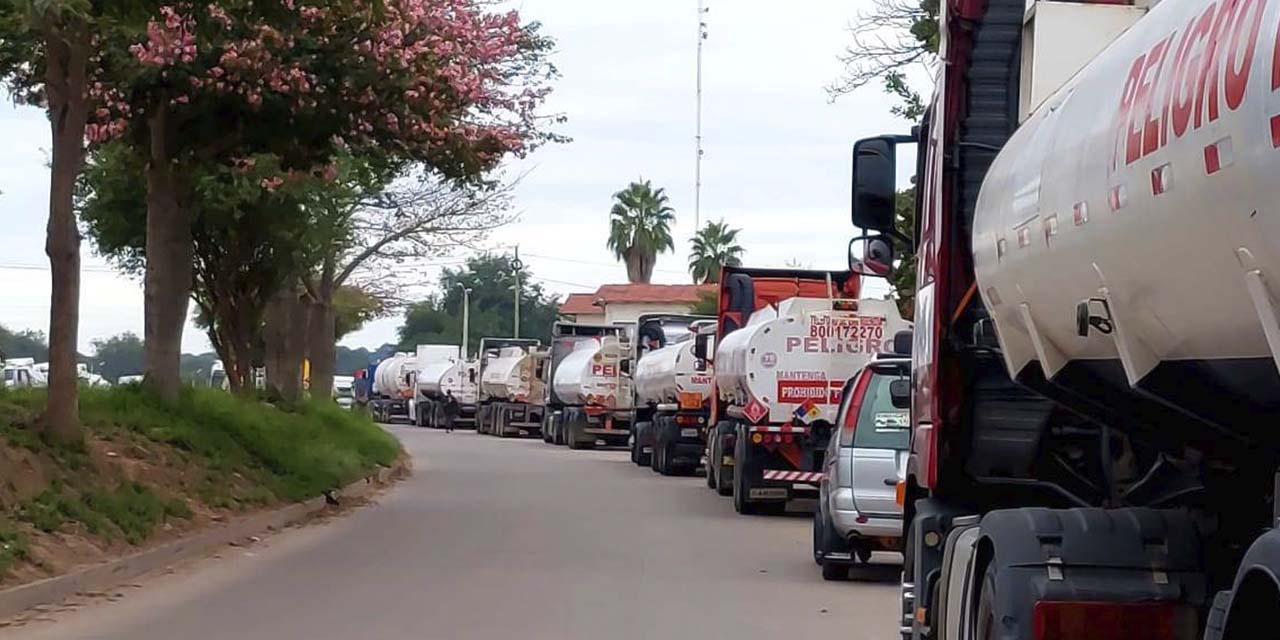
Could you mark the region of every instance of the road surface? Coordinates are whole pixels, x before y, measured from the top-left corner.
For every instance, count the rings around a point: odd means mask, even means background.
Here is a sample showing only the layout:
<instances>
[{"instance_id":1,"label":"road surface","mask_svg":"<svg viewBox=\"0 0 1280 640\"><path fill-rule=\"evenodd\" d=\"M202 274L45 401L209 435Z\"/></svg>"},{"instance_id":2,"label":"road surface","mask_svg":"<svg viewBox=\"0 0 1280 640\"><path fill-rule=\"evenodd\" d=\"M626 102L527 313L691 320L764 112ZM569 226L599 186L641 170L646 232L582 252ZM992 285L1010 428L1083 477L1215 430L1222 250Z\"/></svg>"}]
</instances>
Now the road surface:
<instances>
[{"instance_id":1,"label":"road surface","mask_svg":"<svg viewBox=\"0 0 1280 640\"><path fill-rule=\"evenodd\" d=\"M572 451L533 440L501 440L462 431L451 433L393 426L414 458L415 473L374 504L329 522L282 533L249 548L230 548L216 557L124 589L118 597L52 613L18 627L0 628L0 636L14 640L121 639L135 640L210 639L542 639L825 638L889 640L895 636L896 587L885 570L879 583L823 583L810 555L810 520L796 517L745 517L734 514L730 500L713 495L701 478L664 478L632 465L621 451Z\"/></svg>"}]
</instances>

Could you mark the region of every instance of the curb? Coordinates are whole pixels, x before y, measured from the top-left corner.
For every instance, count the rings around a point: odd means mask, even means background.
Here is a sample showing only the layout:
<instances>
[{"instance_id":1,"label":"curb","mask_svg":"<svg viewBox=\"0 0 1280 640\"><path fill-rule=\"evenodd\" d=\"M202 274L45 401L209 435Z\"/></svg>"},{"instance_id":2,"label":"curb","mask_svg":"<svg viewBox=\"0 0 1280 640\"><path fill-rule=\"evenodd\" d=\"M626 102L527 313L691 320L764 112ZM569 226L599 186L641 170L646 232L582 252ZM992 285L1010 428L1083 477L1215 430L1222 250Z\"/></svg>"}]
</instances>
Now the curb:
<instances>
[{"instance_id":1,"label":"curb","mask_svg":"<svg viewBox=\"0 0 1280 640\"><path fill-rule=\"evenodd\" d=\"M144 551L65 574L14 587L0 591L0 620L16 616L41 605L57 603L79 594L106 591L138 577L189 560L206 556L214 549L240 541L271 529L280 529L306 520L327 508L327 499L322 496L301 503L231 521L227 525L176 540ZM336 493L341 497L364 498L406 475L410 468L406 458L400 458L390 467L383 467L363 479L349 484Z\"/></svg>"}]
</instances>

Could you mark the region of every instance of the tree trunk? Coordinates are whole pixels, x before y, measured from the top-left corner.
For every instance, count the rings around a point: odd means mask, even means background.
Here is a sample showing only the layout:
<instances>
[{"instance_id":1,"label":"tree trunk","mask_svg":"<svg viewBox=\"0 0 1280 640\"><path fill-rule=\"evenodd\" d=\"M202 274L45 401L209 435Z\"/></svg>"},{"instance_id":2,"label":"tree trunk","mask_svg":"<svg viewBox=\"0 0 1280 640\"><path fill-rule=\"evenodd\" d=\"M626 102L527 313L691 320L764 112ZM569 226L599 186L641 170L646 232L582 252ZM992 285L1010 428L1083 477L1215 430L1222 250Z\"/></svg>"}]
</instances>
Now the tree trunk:
<instances>
[{"instance_id":1,"label":"tree trunk","mask_svg":"<svg viewBox=\"0 0 1280 640\"><path fill-rule=\"evenodd\" d=\"M310 396L315 399L326 399L332 397L334 371L336 364L336 316L333 306L333 297L335 289L335 257L328 254L322 267L319 284L315 292L319 299L312 301L310 312L310 325L308 335L308 350L310 361Z\"/></svg>"},{"instance_id":2,"label":"tree trunk","mask_svg":"<svg viewBox=\"0 0 1280 640\"><path fill-rule=\"evenodd\" d=\"M52 293L50 302L48 395L44 426L47 435L59 441L75 441L82 438L78 417L78 379L76 362L78 335L78 309L80 286L80 241L74 207L75 184L84 162L84 138L88 115L86 92L87 84L88 33L80 24L59 29L55 27L46 32L47 48L46 84L53 145L51 163L50 205L45 252L50 260Z\"/></svg>"},{"instance_id":3,"label":"tree trunk","mask_svg":"<svg viewBox=\"0 0 1280 640\"><path fill-rule=\"evenodd\" d=\"M264 327L264 337L266 352L267 384L269 395L287 401L297 401L301 395L301 368L305 353L307 329L307 310L292 287L286 287L273 296L267 306Z\"/></svg>"},{"instance_id":4,"label":"tree trunk","mask_svg":"<svg viewBox=\"0 0 1280 640\"><path fill-rule=\"evenodd\" d=\"M331 300L311 303L308 348L310 362L310 392L312 398L321 399L331 398L332 394L336 362L336 319Z\"/></svg>"},{"instance_id":5,"label":"tree trunk","mask_svg":"<svg viewBox=\"0 0 1280 640\"><path fill-rule=\"evenodd\" d=\"M183 202L185 184L169 153L167 111L162 99L149 119L150 155L147 171L148 178L144 312L146 381L165 400L176 401L181 384L180 375L181 344L192 284L193 258L193 243L190 219Z\"/></svg>"}]
</instances>

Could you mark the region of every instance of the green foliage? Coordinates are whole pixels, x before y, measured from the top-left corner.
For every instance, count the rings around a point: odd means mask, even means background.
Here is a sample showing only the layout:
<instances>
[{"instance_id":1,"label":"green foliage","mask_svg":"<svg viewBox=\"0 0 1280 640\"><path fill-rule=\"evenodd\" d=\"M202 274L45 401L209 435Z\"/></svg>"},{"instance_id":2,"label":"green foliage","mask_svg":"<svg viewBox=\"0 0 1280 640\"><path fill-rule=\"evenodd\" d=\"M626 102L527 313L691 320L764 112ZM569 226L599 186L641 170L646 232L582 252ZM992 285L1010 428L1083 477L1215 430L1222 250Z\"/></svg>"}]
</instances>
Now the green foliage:
<instances>
[{"instance_id":1,"label":"green foliage","mask_svg":"<svg viewBox=\"0 0 1280 640\"><path fill-rule=\"evenodd\" d=\"M48 357L48 347L46 338L43 332L29 330L14 332L0 325L0 356L11 358L33 358L37 361L46 361Z\"/></svg>"},{"instance_id":2,"label":"green foliage","mask_svg":"<svg viewBox=\"0 0 1280 640\"><path fill-rule=\"evenodd\" d=\"M895 254L898 258L889 279L894 288L894 296L903 317L909 319L913 318L916 277L916 258L913 244L896 237L893 242ZM895 227L902 236L911 239L915 239L915 209L916 193L914 188L898 192L896 200Z\"/></svg>"},{"instance_id":3,"label":"green foliage","mask_svg":"<svg viewBox=\"0 0 1280 640\"><path fill-rule=\"evenodd\" d=\"M714 292L701 292L697 301L690 310L691 315L716 316L719 310L718 303L718 293Z\"/></svg>"},{"instance_id":4,"label":"green foliage","mask_svg":"<svg viewBox=\"0 0 1280 640\"><path fill-rule=\"evenodd\" d=\"M112 538L118 535L132 545L142 544L154 531L155 527L169 518L189 519L194 514L185 503L177 499L163 499L149 488L135 482L127 482L114 489L88 488L76 491L60 486L44 490L35 498L20 505L17 514L18 518L45 532L52 533L60 530L69 523L79 523L91 534Z\"/></svg>"},{"instance_id":5,"label":"green foliage","mask_svg":"<svg viewBox=\"0 0 1280 640\"><path fill-rule=\"evenodd\" d=\"M410 307L406 312L404 324L399 331L401 349L411 349L418 344L460 344L461 338L463 287L471 289L470 328L470 351L474 354L482 337L510 337L513 331L515 271L510 257L503 255L488 255L469 258L461 269L444 269L440 279L438 295ZM521 294L521 337L549 339L551 327L558 313L557 299L532 280L532 273L525 267L520 270Z\"/></svg>"},{"instance_id":6,"label":"green foliage","mask_svg":"<svg viewBox=\"0 0 1280 640\"><path fill-rule=\"evenodd\" d=\"M358 330L368 322L382 316L385 312L385 306L382 301L357 286L344 285L335 289L332 303L335 315L335 339L340 339L348 334Z\"/></svg>"},{"instance_id":7,"label":"green foliage","mask_svg":"<svg viewBox=\"0 0 1280 640\"><path fill-rule=\"evenodd\" d=\"M1 517L0 520L0 578L4 577L12 566L17 562L26 559L29 554L29 544L25 535L15 529Z\"/></svg>"},{"instance_id":8,"label":"green foliage","mask_svg":"<svg viewBox=\"0 0 1280 640\"><path fill-rule=\"evenodd\" d=\"M695 234L689 259L689 268L695 283L715 283L719 281L721 268L725 266L741 266L741 256L746 250L736 242L740 229L732 229L723 220L716 222L709 222Z\"/></svg>"},{"instance_id":9,"label":"green foliage","mask_svg":"<svg viewBox=\"0 0 1280 640\"><path fill-rule=\"evenodd\" d=\"M93 360L96 364L96 372L114 384L120 376L140 374L144 371L144 346L142 340L133 332L127 332L109 338L92 341L94 352Z\"/></svg>"},{"instance_id":10,"label":"green foliage","mask_svg":"<svg viewBox=\"0 0 1280 640\"><path fill-rule=\"evenodd\" d=\"M627 188L614 194L614 203L610 212L610 232L607 245L614 253L616 258L625 262L629 281L635 283L648 283L651 279L657 255L675 249L669 226L675 221L674 209L669 206L669 199L662 188L654 189L650 181L631 182Z\"/></svg>"},{"instance_id":11,"label":"green foliage","mask_svg":"<svg viewBox=\"0 0 1280 640\"><path fill-rule=\"evenodd\" d=\"M185 388L176 403L165 404L142 387L84 388L81 394L81 420L92 433L127 432L154 442L167 444L188 455L215 474L197 497L221 500L225 504L304 500L352 482L379 466L390 466L400 452L399 443L365 416L341 409L330 401L299 405L294 412L213 390ZM73 490L56 487L32 503L26 520L41 527L57 527L59 521L79 521L103 531L98 515L122 531L138 531L137 524L158 514L182 518L183 508L171 500L154 501L139 488L122 487L115 490L89 486ZM0 424L30 421L45 398L42 390L21 390L0 394ZM83 453L57 451L37 440L35 447L64 461L82 460L78 464L86 474L91 470ZM251 483L247 489L237 487L232 475ZM0 429L0 438L10 434Z\"/></svg>"}]
</instances>

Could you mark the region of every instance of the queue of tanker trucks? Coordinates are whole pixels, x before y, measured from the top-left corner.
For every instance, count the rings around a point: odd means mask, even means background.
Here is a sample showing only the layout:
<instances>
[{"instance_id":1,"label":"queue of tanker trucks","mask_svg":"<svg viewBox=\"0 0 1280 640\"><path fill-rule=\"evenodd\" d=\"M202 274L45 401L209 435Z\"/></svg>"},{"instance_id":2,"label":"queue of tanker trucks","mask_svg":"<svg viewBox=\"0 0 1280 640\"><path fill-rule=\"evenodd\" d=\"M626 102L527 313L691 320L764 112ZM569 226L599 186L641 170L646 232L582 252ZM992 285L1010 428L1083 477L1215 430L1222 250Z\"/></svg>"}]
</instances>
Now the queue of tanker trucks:
<instances>
[{"instance_id":1,"label":"queue of tanker trucks","mask_svg":"<svg viewBox=\"0 0 1280 640\"><path fill-rule=\"evenodd\" d=\"M946 0L940 4L938 74L932 103L914 131L866 138L853 146L851 270L843 273L735 268L723 270L716 317L653 316L626 327L557 325L552 343L497 347L479 356L475 415L496 435L533 434L575 448L626 443L634 462L674 476L705 468L706 482L744 514L772 511L801 498L814 496L814 558L833 579L877 550L897 550L904 556L897 621L903 640L1230 640L1280 637L1272 617L1280 601L1280 472L1280 159L1280 2L1264 0ZM860 295L863 279L890 274L903 244L915 250L914 329L889 302ZM914 238L895 225L897 188L915 183ZM396 383L386 390L405 397L410 414L440 398ZM915 170L899 173L898 148L915 146ZM520 361L491 377L485 368Z\"/></svg>"}]
</instances>

